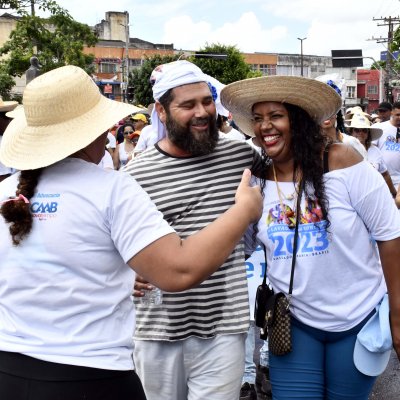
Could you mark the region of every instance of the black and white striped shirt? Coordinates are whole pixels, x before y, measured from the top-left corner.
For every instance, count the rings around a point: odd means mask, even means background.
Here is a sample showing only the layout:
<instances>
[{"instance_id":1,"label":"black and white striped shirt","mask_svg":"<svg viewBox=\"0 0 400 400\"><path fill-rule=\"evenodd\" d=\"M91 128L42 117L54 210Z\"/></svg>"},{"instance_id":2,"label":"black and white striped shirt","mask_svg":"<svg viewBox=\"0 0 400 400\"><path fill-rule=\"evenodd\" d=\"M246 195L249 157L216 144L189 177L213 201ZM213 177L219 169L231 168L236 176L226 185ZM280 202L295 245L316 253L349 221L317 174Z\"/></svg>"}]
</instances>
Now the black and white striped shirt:
<instances>
[{"instance_id":1,"label":"black and white striped shirt","mask_svg":"<svg viewBox=\"0 0 400 400\"><path fill-rule=\"evenodd\" d=\"M150 196L171 226L184 238L198 231L213 221L233 204L236 190L241 178L244 168L252 168L258 159L258 154L245 142L220 139L213 153L209 155L181 158L172 157L157 147L147 150L129 163L125 170L132 175ZM193 336L209 338L219 334L247 333L249 320L248 295L243 243L240 243L222 266L208 279L196 287L179 293L163 293L163 303L159 306L145 306L136 301L136 321L135 340L180 340Z\"/></svg>"}]
</instances>

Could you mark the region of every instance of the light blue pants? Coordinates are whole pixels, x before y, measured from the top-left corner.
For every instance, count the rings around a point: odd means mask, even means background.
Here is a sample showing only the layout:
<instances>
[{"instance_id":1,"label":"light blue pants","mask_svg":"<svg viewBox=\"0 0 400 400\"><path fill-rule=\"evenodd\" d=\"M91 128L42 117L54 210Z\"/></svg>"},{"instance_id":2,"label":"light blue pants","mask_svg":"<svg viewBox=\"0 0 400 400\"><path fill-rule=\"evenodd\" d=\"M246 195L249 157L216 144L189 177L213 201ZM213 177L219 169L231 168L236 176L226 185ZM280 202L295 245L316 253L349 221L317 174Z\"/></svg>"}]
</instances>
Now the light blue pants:
<instances>
[{"instance_id":1,"label":"light blue pants","mask_svg":"<svg viewBox=\"0 0 400 400\"><path fill-rule=\"evenodd\" d=\"M218 335L211 339L204 339L193 337L173 342L161 341L135 341L134 359L136 371L142 382L148 400L203 400L207 399L218 400L238 400L239 396L245 361L245 334Z\"/></svg>"},{"instance_id":2,"label":"light blue pants","mask_svg":"<svg viewBox=\"0 0 400 400\"><path fill-rule=\"evenodd\" d=\"M243 377L242 382L243 383L247 382L251 384L255 384L256 374L256 366L254 362L255 337L255 326L253 321L251 320L245 343L245 368Z\"/></svg>"},{"instance_id":3,"label":"light blue pants","mask_svg":"<svg viewBox=\"0 0 400 400\"><path fill-rule=\"evenodd\" d=\"M285 356L275 356L270 352L270 378L274 400L312 399L325 400L367 400L377 377L365 376L357 370L353 361L353 353L357 334L362 327L366 323L367 319L352 329L344 332L327 332L307 326L292 318L292 343L293 351Z\"/></svg>"}]
</instances>

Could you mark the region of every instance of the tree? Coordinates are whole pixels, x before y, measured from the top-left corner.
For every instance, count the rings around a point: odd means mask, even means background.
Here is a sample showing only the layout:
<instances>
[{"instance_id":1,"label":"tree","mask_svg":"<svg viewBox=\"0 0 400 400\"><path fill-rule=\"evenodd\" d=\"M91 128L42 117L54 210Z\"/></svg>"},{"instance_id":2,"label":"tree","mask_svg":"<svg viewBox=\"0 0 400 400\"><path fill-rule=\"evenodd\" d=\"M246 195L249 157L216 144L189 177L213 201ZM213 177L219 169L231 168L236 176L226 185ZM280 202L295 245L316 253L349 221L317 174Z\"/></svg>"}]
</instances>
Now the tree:
<instances>
[{"instance_id":1,"label":"tree","mask_svg":"<svg viewBox=\"0 0 400 400\"><path fill-rule=\"evenodd\" d=\"M227 46L220 44L213 44L209 45L207 43L204 48L200 49L199 54L225 54L227 59L219 59L210 57L206 58L200 58L192 57L191 61L201 68L203 72L215 78L222 83L227 84L240 80L261 75L259 72L254 72L246 62L243 56L235 46Z\"/></svg>"},{"instance_id":2,"label":"tree","mask_svg":"<svg viewBox=\"0 0 400 400\"><path fill-rule=\"evenodd\" d=\"M89 72L93 72L93 64L94 56L83 54L83 45L94 46L98 39L89 26L75 21L66 10L60 7L54 0L32 0L30 1L0 1L0 7L4 9L9 8L15 8L19 16L15 30L11 32L9 40L0 48L0 55L8 55L3 65L8 74L12 76L21 76L30 66L30 57L36 54L39 59L43 73L64 65L77 65ZM33 5L37 5L40 10L50 12L50 16L46 18L36 16ZM25 9L30 6L31 14Z\"/></svg>"},{"instance_id":3,"label":"tree","mask_svg":"<svg viewBox=\"0 0 400 400\"><path fill-rule=\"evenodd\" d=\"M150 77L152 72L156 66L178 60L181 54L164 56L158 54L151 57L146 57L141 67L136 69L130 74L129 79L129 87L133 88L134 98L134 103L148 106L149 104L154 102L150 81Z\"/></svg>"}]
</instances>

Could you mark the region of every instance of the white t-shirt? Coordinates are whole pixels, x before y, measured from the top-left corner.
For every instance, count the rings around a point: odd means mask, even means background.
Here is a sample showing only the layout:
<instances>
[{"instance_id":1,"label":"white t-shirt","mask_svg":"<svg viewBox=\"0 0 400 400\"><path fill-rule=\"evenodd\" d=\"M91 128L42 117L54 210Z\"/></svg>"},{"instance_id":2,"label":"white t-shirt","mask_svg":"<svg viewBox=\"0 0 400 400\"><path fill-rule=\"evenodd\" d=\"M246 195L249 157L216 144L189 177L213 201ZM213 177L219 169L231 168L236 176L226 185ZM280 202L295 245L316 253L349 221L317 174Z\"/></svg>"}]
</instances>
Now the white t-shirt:
<instances>
[{"instance_id":1,"label":"white t-shirt","mask_svg":"<svg viewBox=\"0 0 400 400\"><path fill-rule=\"evenodd\" d=\"M232 140L234 140L245 141L246 139L244 135L236 129L232 128L228 133L226 133L219 131L219 136L222 137Z\"/></svg>"},{"instance_id":2,"label":"white t-shirt","mask_svg":"<svg viewBox=\"0 0 400 400\"><path fill-rule=\"evenodd\" d=\"M135 313L131 295L134 281L134 273L125 263L149 244L174 230L165 221L148 196L132 177L113 171L106 171L91 163L79 159L69 158L47 168L40 178L35 196L30 200L33 217L32 231L17 247L12 245L7 223L0 218L0 334L0 350L20 353L50 362L114 370L131 370L133 366L132 356ZM0 201L14 195L19 172L0 183Z\"/></svg>"},{"instance_id":3,"label":"white t-shirt","mask_svg":"<svg viewBox=\"0 0 400 400\"><path fill-rule=\"evenodd\" d=\"M367 152L368 154L368 162L372 164L376 170L382 174L387 171L387 168L385 163L381 152L377 146L373 144L371 144Z\"/></svg>"},{"instance_id":4,"label":"white t-shirt","mask_svg":"<svg viewBox=\"0 0 400 400\"><path fill-rule=\"evenodd\" d=\"M383 133L381 137L375 143L381 151L389 173L396 188L400 183L400 143L396 143L396 138L397 128L393 126L390 120L384 122L372 125L373 127L382 129Z\"/></svg>"},{"instance_id":5,"label":"white t-shirt","mask_svg":"<svg viewBox=\"0 0 400 400\"><path fill-rule=\"evenodd\" d=\"M109 152L109 151L106 150L104 155L102 159L98 165L102 168L105 169L109 169L113 170L114 168L114 166L112 158Z\"/></svg>"},{"instance_id":6,"label":"white t-shirt","mask_svg":"<svg viewBox=\"0 0 400 400\"><path fill-rule=\"evenodd\" d=\"M131 153L127 153L127 152L125 149L125 142L121 142L123 143L118 144L118 148L120 165L119 168L121 168L127 164L128 162L128 157L133 155Z\"/></svg>"},{"instance_id":7,"label":"white t-shirt","mask_svg":"<svg viewBox=\"0 0 400 400\"><path fill-rule=\"evenodd\" d=\"M367 151L365 148L357 138L352 136L341 132L342 138L342 143L347 144L351 146L360 153L365 160L367 159Z\"/></svg>"},{"instance_id":8,"label":"white t-shirt","mask_svg":"<svg viewBox=\"0 0 400 400\"><path fill-rule=\"evenodd\" d=\"M257 150L258 153L261 154L261 149L262 151L261 147L257 146L253 141L254 138L250 138L245 141L252 147Z\"/></svg>"},{"instance_id":9,"label":"white t-shirt","mask_svg":"<svg viewBox=\"0 0 400 400\"><path fill-rule=\"evenodd\" d=\"M158 134L151 125L146 125L142 130L134 151L136 153L141 152L145 150L150 147L154 146L154 144L158 142Z\"/></svg>"},{"instance_id":10,"label":"white t-shirt","mask_svg":"<svg viewBox=\"0 0 400 400\"><path fill-rule=\"evenodd\" d=\"M108 132L107 137L107 138L109 141L107 145L107 148L115 149L116 147L116 137L110 132Z\"/></svg>"},{"instance_id":11,"label":"white t-shirt","mask_svg":"<svg viewBox=\"0 0 400 400\"><path fill-rule=\"evenodd\" d=\"M318 329L335 332L348 330L363 320L378 303L386 291L386 287L376 244L371 238L384 241L393 239L400 236L400 216L385 182L380 174L368 163L363 161L351 167L325 173L326 193L329 203L329 219L331 223L327 230L318 203L310 200L302 202L302 216L299 232L298 250L294 275L293 295L291 310L294 316L302 322ZM282 220L282 214L275 181L267 181L264 193L264 203L263 214L259 222L257 239L266 245L267 253L268 277L275 291L287 293L289 287L294 229L290 229ZM294 184L289 182L279 182L280 188L287 197L294 192ZM290 210L295 210L295 199L289 200L282 200ZM247 255L251 250L248 244L251 240L252 230L246 234Z\"/></svg>"}]
</instances>

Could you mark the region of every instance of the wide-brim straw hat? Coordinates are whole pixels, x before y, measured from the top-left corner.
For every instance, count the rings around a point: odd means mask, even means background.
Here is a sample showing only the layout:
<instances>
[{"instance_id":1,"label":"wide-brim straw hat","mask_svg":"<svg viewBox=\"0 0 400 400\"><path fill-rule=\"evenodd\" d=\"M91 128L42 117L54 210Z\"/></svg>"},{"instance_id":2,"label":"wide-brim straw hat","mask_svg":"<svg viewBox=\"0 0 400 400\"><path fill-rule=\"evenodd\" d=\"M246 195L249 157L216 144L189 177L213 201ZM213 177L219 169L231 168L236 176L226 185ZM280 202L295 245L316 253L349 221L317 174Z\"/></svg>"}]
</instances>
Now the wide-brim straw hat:
<instances>
[{"instance_id":1,"label":"wide-brim straw hat","mask_svg":"<svg viewBox=\"0 0 400 400\"><path fill-rule=\"evenodd\" d=\"M221 104L232 113L234 121L245 134L249 136L255 136L253 129L252 118L252 109L254 104L265 101L296 105L304 110L319 124L323 121L330 118L338 112L342 104L342 100L335 90L325 83L308 78L289 76L264 76L266 77L252 78L243 80L232 83L224 87L221 92Z\"/></svg>"},{"instance_id":2,"label":"wide-brim straw hat","mask_svg":"<svg viewBox=\"0 0 400 400\"><path fill-rule=\"evenodd\" d=\"M84 148L115 124L115 122L137 111L137 107L129 104L111 100L102 95L92 78L81 68L74 66L64 66L48 72L37 77L27 85L23 95L23 113L18 113L8 126L3 136L0 149L0 161L7 166L21 170L37 169L53 164Z\"/></svg>"},{"instance_id":3,"label":"wide-brim straw hat","mask_svg":"<svg viewBox=\"0 0 400 400\"><path fill-rule=\"evenodd\" d=\"M363 114L354 114L349 125L348 126L349 129L355 128L362 129L368 129L370 133L371 140L373 141L378 139L382 136L383 132L383 130L379 128L373 127L372 127L368 118Z\"/></svg>"},{"instance_id":4,"label":"wide-brim straw hat","mask_svg":"<svg viewBox=\"0 0 400 400\"><path fill-rule=\"evenodd\" d=\"M0 97L0 112L6 112L11 111L17 107L19 103L16 101L3 101Z\"/></svg>"},{"instance_id":5,"label":"wide-brim straw hat","mask_svg":"<svg viewBox=\"0 0 400 400\"><path fill-rule=\"evenodd\" d=\"M23 106L22 104L18 104L13 110L9 111L6 113L6 117L11 118L15 118L19 115L22 115L24 113Z\"/></svg>"}]
</instances>

